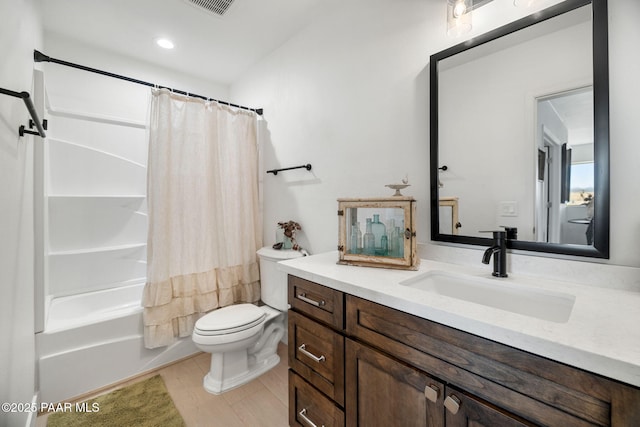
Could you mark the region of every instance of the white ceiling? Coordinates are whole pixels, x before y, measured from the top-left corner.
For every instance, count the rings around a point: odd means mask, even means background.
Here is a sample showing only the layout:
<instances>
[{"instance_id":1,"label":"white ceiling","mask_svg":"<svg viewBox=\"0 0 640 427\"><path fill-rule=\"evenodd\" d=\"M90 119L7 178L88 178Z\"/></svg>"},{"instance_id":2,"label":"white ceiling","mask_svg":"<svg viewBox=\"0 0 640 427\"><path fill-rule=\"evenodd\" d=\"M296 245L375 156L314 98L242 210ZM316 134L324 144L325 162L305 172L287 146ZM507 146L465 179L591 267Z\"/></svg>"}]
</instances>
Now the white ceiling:
<instances>
[{"instance_id":1,"label":"white ceiling","mask_svg":"<svg viewBox=\"0 0 640 427\"><path fill-rule=\"evenodd\" d=\"M582 90L578 90L556 96L548 100L569 131L570 141L571 145L589 144L593 144L594 134L594 121L593 116L594 112L593 105L593 91L590 87Z\"/></svg>"},{"instance_id":2,"label":"white ceiling","mask_svg":"<svg viewBox=\"0 0 640 427\"><path fill-rule=\"evenodd\" d=\"M172 69L222 84L230 84L245 71L262 58L280 46L314 19L315 14L330 6L336 0L235 0L223 17L202 10L183 0L41 0L45 33L55 33L126 56L134 57L161 67ZM176 44L173 50L160 49L154 40L161 37L170 38Z\"/></svg>"}]
</instances>

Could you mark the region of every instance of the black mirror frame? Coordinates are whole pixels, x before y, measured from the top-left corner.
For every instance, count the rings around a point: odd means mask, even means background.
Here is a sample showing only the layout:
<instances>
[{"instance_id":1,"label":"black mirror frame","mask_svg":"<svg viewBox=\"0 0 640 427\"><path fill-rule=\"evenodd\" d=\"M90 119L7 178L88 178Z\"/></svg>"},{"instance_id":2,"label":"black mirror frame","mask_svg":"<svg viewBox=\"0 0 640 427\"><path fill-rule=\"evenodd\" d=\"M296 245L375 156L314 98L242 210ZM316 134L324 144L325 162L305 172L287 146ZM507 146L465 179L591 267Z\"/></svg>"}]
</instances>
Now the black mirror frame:
<instances>
[{"instance_id":1,"label":"black mirror frame","mask_svg":"<svg viewBox=\"0 0 640 427\"><path fill-rule=\"evenodd\" d=\"M594 202L594 227L596 231L593 246L512 240L506 242L509 249L609 259L610 212L609 183L609 84L608 49L608 15L607 0L568 0L521 19L430 56L430 189L431 239L434 241L489 246L493 243L490 238L485 238L439 233L438 156L438 61L543 21L587 5L592 4L592 12L594 123L594 188L597 198Z\"/></svg>"}]
</instances>

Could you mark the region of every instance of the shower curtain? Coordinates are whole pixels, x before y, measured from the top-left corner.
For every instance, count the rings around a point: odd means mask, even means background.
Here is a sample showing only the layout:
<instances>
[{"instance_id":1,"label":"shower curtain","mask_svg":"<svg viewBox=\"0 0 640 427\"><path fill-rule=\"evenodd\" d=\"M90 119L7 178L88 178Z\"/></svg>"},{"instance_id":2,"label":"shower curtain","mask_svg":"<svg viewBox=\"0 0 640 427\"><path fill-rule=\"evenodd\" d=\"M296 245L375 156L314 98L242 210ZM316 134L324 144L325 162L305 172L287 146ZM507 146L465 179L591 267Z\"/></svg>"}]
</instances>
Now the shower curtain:
<instances>
[{"instance_id":1,"label":"shower curtain","mask_svg":"<svg viewBox=\"0 0 640 427\"><path fill-rule=\"evenodd\" d=\"M254 113L231 109L217 103L176 94L164 89L153 89L151 103L147 195L149 212L147 282L143 293L145 347L152 348L169 345L179 337L189 336L198 318L209 310L241 302L256 302L260 295L259 274L256 252L262 245L261 221L258 198L258 164L256 118Z\"/></svg>"}]
</instances>

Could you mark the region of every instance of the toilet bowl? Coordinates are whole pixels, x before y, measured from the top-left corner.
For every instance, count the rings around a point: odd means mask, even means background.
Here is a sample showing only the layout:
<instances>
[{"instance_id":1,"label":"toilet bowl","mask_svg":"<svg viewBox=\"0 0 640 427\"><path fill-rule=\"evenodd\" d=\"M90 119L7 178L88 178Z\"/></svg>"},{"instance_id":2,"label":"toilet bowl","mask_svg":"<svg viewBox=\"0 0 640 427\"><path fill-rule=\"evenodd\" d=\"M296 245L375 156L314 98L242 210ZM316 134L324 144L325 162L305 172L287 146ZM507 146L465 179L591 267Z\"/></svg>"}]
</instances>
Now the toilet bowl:
<instances>
[{"instance_id":1,"label":"toilet bowl","mask_svg":"<svg viewBox=\"0 0 640 427\"><path fill-rule=\"evenodd\" d=\"M219 394L245 384L261 375L279 363L280 359L277 353L278 342L285 336L285 316L287 308L287 279L286 274L277 270L277 261L303 256L300 252L289 250L275 250L266 246L257 252L260 259L261 299L264 304L259 306L247 303L229 306L215 310L201 317L196 323L192 336L193 343L202 351L211 353L210 371L203 379L204 388L210 393Z\"/></svg>"}]
</instances>

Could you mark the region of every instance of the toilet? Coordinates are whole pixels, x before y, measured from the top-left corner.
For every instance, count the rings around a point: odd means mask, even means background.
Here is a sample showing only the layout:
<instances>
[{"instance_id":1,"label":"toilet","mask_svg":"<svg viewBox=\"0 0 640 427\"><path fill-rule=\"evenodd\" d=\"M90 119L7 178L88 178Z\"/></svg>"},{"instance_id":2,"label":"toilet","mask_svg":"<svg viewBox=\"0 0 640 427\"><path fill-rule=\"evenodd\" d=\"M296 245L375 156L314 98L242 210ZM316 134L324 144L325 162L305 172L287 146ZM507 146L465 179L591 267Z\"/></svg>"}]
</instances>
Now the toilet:
<instances>
[{"instance_id":1,"label":"toilet","mask_svg":"<svg viewBox=\"0 0 640 427\"><path fill-rule=\"evenodd\" d=\"M299 251L287 250L276 250L270 247L264 247L257 251L260 265L261 293L262 307L247 303L228 306L213 311L203 316L196 322L192 336L193 343L202 351L211 353L210 371L204 378L204 388L210 393L219 394L245 384L261 375L279 363L280 359L277 353L278 342L284 338L286 328L284 319L287 308L287 275L277 269L277 262L284 260L304 256Z\"/></svg>"}]
</instances>

